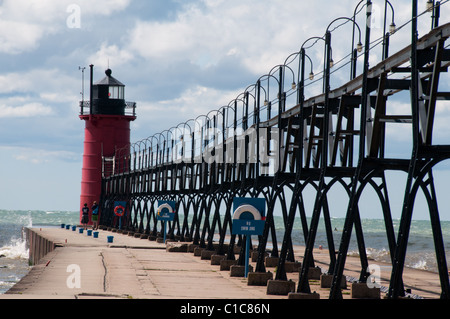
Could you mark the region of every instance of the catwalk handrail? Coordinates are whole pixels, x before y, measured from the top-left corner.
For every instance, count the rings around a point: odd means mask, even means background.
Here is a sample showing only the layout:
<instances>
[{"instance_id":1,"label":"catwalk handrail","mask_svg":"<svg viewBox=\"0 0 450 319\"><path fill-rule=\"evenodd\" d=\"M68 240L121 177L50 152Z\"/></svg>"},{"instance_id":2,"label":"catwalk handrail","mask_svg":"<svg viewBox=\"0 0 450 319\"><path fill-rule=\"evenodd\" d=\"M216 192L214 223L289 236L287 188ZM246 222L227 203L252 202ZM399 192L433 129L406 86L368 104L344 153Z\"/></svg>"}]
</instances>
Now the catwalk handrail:
<instances>
[{"instance_id":1,"label":"catwalk handrail","mask_svg":"<svg viewBox=\"0 0 450 319\"><path fill-rule=\"evenodd\" d=\"M256 104L256 98L247 90L227 105L218 110L211 111L207 116L200 116L196 118L132 144L128 147L116 151L116 168L115 173L131 172L137 170L152 169L166 165L180 164L180 160L187 163L192 159L196 161L201 158L202 152L207 151L207 147L214 148L230 142L234 137L233 130L243 132L249 129L277 127L283 121L300 114L300 103L296 103L293 107L281 112L281 118L277 114L264 121L260 121L261 112L266 111L270 116L272 104L283 104L284 98L278 99L271 102L266 101L260 109ZM368 78L375 78L384 73L388 73L395 70L409 61L411 48L408 46L382 61L375 66L369 69ZM430 47L440 40L450 36L450 23L434 29L420 39L418 43L418 50ZM332 99L356 93L362 86L362 74L337 88L329 91L329 98ZM306 109L325 102L325 92L307 99L303 103L303 108ZM248 111L250 96L254 100L252 113ZM193 152L187 156L180 158L180 153L189 150ZM300 90L298 84L294 90L293 85L287 92ZM263 88L259 83L253 85L254 89ZM283 76L282 64L279 69L281 80ZM269 74L260 78L276 78ZM242 112L242 117L237 118L238 111ZM281 92L281 96L285 96L286 92ZM448 61L443 67L449 66ZM276 79L278 83L281 83L280 79Z\"/></svg>"}]
</instances>

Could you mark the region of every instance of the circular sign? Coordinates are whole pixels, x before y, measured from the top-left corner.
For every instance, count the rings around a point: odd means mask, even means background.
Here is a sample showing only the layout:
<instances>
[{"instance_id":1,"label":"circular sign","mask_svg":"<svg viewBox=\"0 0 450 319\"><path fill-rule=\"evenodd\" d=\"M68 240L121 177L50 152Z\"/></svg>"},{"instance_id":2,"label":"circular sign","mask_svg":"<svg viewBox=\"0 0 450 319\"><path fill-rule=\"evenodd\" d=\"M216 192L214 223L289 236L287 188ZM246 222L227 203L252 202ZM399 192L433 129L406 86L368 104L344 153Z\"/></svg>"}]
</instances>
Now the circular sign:
<instances>
[{"instance_id":1,"label":"circular sign","mask_svg":"<svg viewBox=\"0 0 450 319\"><path fill-rule=\"evenodd\" d=\"M119 205L120 206L116 206L114 210L115 215L119 217L122 217L124 215L125 209L123 206Z\"/></svg>"}]
</instances>

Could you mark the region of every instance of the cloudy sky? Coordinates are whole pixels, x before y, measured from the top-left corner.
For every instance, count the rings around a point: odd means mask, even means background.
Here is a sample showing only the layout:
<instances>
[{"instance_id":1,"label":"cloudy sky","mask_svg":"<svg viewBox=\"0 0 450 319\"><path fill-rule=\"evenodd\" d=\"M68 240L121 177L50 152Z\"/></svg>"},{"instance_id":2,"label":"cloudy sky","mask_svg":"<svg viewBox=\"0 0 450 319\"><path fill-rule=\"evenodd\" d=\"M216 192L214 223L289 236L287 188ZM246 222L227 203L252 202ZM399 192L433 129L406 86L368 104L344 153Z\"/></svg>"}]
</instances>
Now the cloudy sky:
<instances>
[{"instance_id":1,"label":"cloudy sky","mask_svg":"<svg viewBox=\"0 0 450 319\"><path fill-rule=\"evenodd\" d=\"M137 102L138 119L132 124L132 141L136 141L227 104L262 75L268 73L273 66L283 63L290 54L296 52L305 40L314 36L323 36L329 23L340 16L352 16L358 0L331 1L252 0L0 0L0 179L1 209L44 210L78 210L79 200L84 132L84 123L78 117L82 88L82 68L86 68L84 93L88 96L89 64L95 64L94 81L103 78L105 69L109 66L117 79L126 84L126 100ZM349 39L350 28L333 34L333 58L338 61L350 47ZM395 0L395 24L400 27L411 18L410 0ZM406 46L410 38L408 25L392 41L391 52ZM431 14L425 14L420 21L420 36L429 31ZM315 53L310 51L316 72L320 72L322 52ZM381 18L374 18L373 40L381 34ZM400 143L408 139L409 131L403 129L394 134ZM448 22L448 4L442 10L442 24ZM450 138L448 127L444 123L440 139ZM371 64L377 63L381 49L371 55ZM408 101L398 101L398 107L408 108ZM425 8L425 0L418 5L421 13ZM378 1L380 6L384 8L384 1ZM362 11L358 19L365 19Z\"/></svg>"}]
</instances>

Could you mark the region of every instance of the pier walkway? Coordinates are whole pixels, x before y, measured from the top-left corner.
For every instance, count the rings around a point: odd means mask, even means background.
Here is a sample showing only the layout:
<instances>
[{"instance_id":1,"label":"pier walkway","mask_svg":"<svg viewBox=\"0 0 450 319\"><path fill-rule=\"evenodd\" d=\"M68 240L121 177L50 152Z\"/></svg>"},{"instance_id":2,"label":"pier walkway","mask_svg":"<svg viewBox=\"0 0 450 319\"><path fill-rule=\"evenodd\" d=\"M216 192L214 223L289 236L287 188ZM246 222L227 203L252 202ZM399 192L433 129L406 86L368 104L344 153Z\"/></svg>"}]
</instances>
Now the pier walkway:
<instances>
[{"instance_id":1,"label":"pier walkway","mask_svg":"<svg viewBox=\"0 0 450 319\"><path fill-rule=\"evenodd\" d=\"M24 278L4 295L0 295L0 299L97 299L101 298L128 299L288 299L287 295L267 295L267 286L249 286L246 277L230 277L230 271L221 271L219 265L211 265L211 260L206 260L189 252L168 252L165 244L105 230L99 230L98 237L88 236L86 231L82 232L52 227L30 229L40 237L52 241L56 248L41 259ZM434 273L406 268L404 276L406 289L410 288L412 294L428 299L439 298L440 291L439 276ZM360 269L359 258L349 257L344 273L349 278L358 278ZM327 268L328 251L316 249L314 253L316 264L324 273ZM388 287L387 281L390 275L389 265L384 265L377 262L381 270L381 285ZM320 298L328 299L329 289L321 288L318 282L311 281L311 289L320 294ZM296 247L296 261L300 262L304 252L303 247ZM288 273L288 278L298 284L299 272ZM344 299L350 299L350 286L343 290ZM107 236L114 236L113 242L108 242ZM267 267L268 272L276 272L275 268ZM383 287L381 297L384 298Z\"/></svg>"}]
</instances>

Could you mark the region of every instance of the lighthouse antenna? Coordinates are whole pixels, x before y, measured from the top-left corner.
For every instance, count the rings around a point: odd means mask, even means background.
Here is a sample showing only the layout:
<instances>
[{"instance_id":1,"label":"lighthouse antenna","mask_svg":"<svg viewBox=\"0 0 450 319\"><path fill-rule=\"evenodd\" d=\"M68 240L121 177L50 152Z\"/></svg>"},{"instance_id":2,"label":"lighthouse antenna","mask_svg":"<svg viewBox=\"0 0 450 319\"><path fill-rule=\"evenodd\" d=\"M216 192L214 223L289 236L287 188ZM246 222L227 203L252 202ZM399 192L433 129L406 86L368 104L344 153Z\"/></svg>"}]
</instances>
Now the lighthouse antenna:
<instances>
[{"instance_id":1,"label":"lighthouse antenna","mask_svg":"<svg viewBox=\"0 0 450 319\"><path fill-rule=\"evenodd\" d=\"M87 67L83 67L79 66L79 70L83 71L82 72L82 89L81 94L82 98L82 102L84 102L84 72L86 68Z\"/></svg>"},{"instance_id":2,"label":"lighthouse antenna","mask_svg":"<svg viewBox=\"0 0 450 319\"><path fill-rule=\"evenodd\" d=\"M94 66L92 63L90 66L90 102L89 106L90 110L90 115L92 115L92 111L93 95L93 70Z\"/></svg>"}]
</instances>

